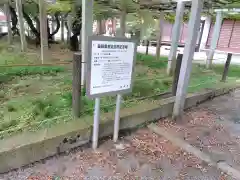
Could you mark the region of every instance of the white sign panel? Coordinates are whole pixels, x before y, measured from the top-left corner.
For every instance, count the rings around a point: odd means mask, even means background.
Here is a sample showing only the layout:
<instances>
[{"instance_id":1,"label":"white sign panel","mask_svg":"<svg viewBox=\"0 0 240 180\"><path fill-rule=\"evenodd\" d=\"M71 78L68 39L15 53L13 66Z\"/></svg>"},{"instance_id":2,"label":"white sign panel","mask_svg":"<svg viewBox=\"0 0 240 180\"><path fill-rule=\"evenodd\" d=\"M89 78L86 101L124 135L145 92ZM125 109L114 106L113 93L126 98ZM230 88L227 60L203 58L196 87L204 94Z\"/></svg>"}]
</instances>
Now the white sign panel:
<instances>
[{"instance_id":1,"label":"white sign panel","mask_svg":"<svg viewBox=\"0 0 240 180\"><path fill-rule=\"evenodd\" d=\"M96 37L97 39L90 40L89 45L91 50L90 52L90 63L88 63L90 72L89 74L88 91L88 95L91 97L98 97L104 95L104 94L109 95L113 95L117 93L131 92L132 77L133 75L133 70L135 59L135 54L136 50L135 43L130 40L124 38L124 39L105 37Z\"/></svg>"}]
</instances>

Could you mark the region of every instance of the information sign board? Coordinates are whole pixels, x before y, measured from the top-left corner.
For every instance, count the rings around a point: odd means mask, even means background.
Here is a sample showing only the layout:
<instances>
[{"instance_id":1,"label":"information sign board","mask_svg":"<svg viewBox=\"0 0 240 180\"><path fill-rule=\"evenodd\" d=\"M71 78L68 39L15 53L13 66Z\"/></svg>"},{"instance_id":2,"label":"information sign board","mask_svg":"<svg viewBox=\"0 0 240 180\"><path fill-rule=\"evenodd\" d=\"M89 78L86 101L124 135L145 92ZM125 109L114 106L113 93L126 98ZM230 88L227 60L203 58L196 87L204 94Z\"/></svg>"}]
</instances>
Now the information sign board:
<instances>
[{"instance_id":1,"label":"information sign board","mask_svg":"<svg viewBox=\"0 0 240 180\"><path fill-rule=\"evenodd\" d=\"M124 38L120 38L100 36L90 36L88 39L87 67L87 96L91 98L100 97L106 95L113 95L127 93L132 91L133 70L135 65L136 53L136 45L135 41L130 39Z\"/></svg>"}]
</instances>

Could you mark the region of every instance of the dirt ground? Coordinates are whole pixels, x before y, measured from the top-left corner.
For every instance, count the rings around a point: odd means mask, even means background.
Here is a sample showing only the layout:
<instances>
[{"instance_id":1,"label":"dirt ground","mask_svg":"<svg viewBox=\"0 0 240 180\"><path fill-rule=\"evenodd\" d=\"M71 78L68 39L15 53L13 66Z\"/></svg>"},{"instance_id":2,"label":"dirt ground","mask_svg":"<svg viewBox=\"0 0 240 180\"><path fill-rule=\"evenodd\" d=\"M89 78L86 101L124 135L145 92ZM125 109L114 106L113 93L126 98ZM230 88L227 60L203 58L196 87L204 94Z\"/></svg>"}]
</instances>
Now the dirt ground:
<instances>
[{"instance_id":1,"label":"dirt ground","mask_svg":"<svg viewBox=\"0 0 240 180\"><path fill-rule=\"evenodd\" d=\"M5 174L0 174L0 179L22 180L26 179L39 180L81 179L85 180L112 179L133 180L138 179L155 180L234 180L216 168L208 165L196 157L182 150L164 138L153 133L148 128L142 128L131 134L120 138L119 143L115 144L109 139L102 142L98 150L94 151L87 147L75 150L66 154L57 156ZM167 119L158 123L158 125L165 128L177 136L182 138L190 144L211 155L217 162L224 161L236 169L240 170L239 142L240 132L240 113L239 109L240 105L240 90L234 93L217 98L212 101L207 102L186 112L182 121L175 123Z\"/></svg>"},{"instance_id":2,"label":"dirt ground","mask_svg":"<svg viewBox=\"0 0 240 180\"><path fill-rule=\"evenodd\" d=\"M239 171L240 171L240 108L240 91L236 91L236 92L217 98L212 101L203 104L199 107L192 110L186 113L181 123L174 123L167 119L163 122L159 122L158 125L166 128L169 132L173 133L177 136L182 138L190 144L196 147L202 151L210 155L213 160L217 162L225 161L225 162Z\"/></svg>"},{"instance_id":3,"label":"dirt ground","mask_svg":"<svg viewBox=\"0 0 240 180\"><path fill-rule=\"evenodd\" d=\"M197 158L192 155L185 152L178 148L162 137L152 133L147 129L141 129L127 137L122 138L119 144L113 144L111 140L108 140L102 143L99 149L95 152L88 148L72 152L67 155L51 158L42 162L33 165L29 167L17 170L0 176L3 179L17 179L19 180L26 179L38 180L53 179L111 179L133 180L138 179L162 179L166 180L169 179L173 180L177 179L182 180L189 179L225 179L228 177L216 169L207 165Z\"/></svg>"}]
</instances>

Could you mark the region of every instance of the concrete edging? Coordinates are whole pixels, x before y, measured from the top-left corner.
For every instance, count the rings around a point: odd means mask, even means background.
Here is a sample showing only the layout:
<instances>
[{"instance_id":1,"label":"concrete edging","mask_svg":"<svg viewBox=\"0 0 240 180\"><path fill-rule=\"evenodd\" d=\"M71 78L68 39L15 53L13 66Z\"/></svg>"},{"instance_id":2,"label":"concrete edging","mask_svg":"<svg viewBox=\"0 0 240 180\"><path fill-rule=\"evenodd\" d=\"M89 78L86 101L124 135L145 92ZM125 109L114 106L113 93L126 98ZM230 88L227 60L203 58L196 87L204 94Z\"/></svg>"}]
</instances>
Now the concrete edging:
<instances>
[{"instance_id":1,"label":"concrete edging","mask_svg":"<svg viewBox=\"0 0 240 180\"><path fill-rule=\"evenodd\" d=\"M83 119L74 120L66 124L61 124L51 128L41 130L37 132L28 132L4 139L0 141L0 174L40 160L80 146L88 143L91 141L92 131L92 117L88 117ZM171 97L166 99L140 104L132 108L124 109L121 111L120 126L120 130L132 129L144 124L149 123L171 115L175 99L175 97ZM226 87L189 95L186 100L185 108L190 108L209 99L211 99L217 96L225 94L237 88L236 86L226 86ZM113 112L108 114L104 114L104 117L101 117L101 123L99 129L99 138L101 138L112 135L114 126L113 122L114 116Z\"/></svg>"}]
</instances>

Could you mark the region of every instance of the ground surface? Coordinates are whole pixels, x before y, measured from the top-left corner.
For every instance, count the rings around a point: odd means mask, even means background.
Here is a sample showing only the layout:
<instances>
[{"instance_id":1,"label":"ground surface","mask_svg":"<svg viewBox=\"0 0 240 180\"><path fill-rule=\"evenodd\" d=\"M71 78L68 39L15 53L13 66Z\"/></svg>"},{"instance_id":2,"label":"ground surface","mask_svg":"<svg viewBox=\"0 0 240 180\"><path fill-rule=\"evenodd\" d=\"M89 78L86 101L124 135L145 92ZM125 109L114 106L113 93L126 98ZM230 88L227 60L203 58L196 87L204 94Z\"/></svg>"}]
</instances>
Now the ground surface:
<instances>
[{"instance_id":1,"label":"ground surface","mask_svg":"<svg viewBox=\"0 0 240 180\"><path fill-rule=\"evenodd\" d=\"M112 179L123 179L121 180L130 179L134 180L137 179L162 179L166 180L169 179L173 180L178 179L206 179L211 180L223 179L227 177L218 170L205 164L200 160L192 155L185 152L173 145L167 140L152 133L147 129L141 129L132 135L122 139L121 143L114 145L111 140L105 141L95 153L90 149L86 149L70 154L66 156L62 156L50 159L42 163L38 163L30 167L16 171L0 176L0 179L16 179L20 180L29 178L30 179L37 179L41 180L49 178L56 179Z\"/></svg>"},{"instance_id":2,"label":"ground surface","mask_svg":"<svg viewBox=\"0 0 240 180\"><path fill-rule=\"evenodd\" d=\"M143 128L129 135L122 137L118 144L115 144L110 140L103 141L96 153L87 147L73 151L68 154L54 157L21 169L0 175L0 179L15 179L19 180L26 179L37 179L41 180L46 179L134 179L187 180L230 180L234 179L214 167L208 165L196 157L182 150L164 138L151 132L148 128ZM210 154L211 158L217 161L225 161L234 168L240 171L239 164L239 158L240 146L239 142L240 132L240 113L239 109L240 105L240 90L228 95L222 96L201 105L186 112L182 121L177 123L171 122L167 119L158 123L158 125L165 128L177 136L182 138L187 142L198 148L204 152Z\"/></svg>"},{"instance_id":3,"label":"ground surface","mask_svg":"<svg viewBox=\"0 0 240 180\"><path fill-rule=\"evenodd\" d=\"M196 147L202 151L210 155L213 160L217 162L225 161L225 162L239 171L240 171L240 110L239 112L240 104L240 91L237 91L228 95L217 98L212 101L205 103L199 107L185 114L183 118L181 123L173 123L167 120L158 124L159 126L164 127L170 132L183 139L192 145Z\"/></svg>"}]
</instances>

